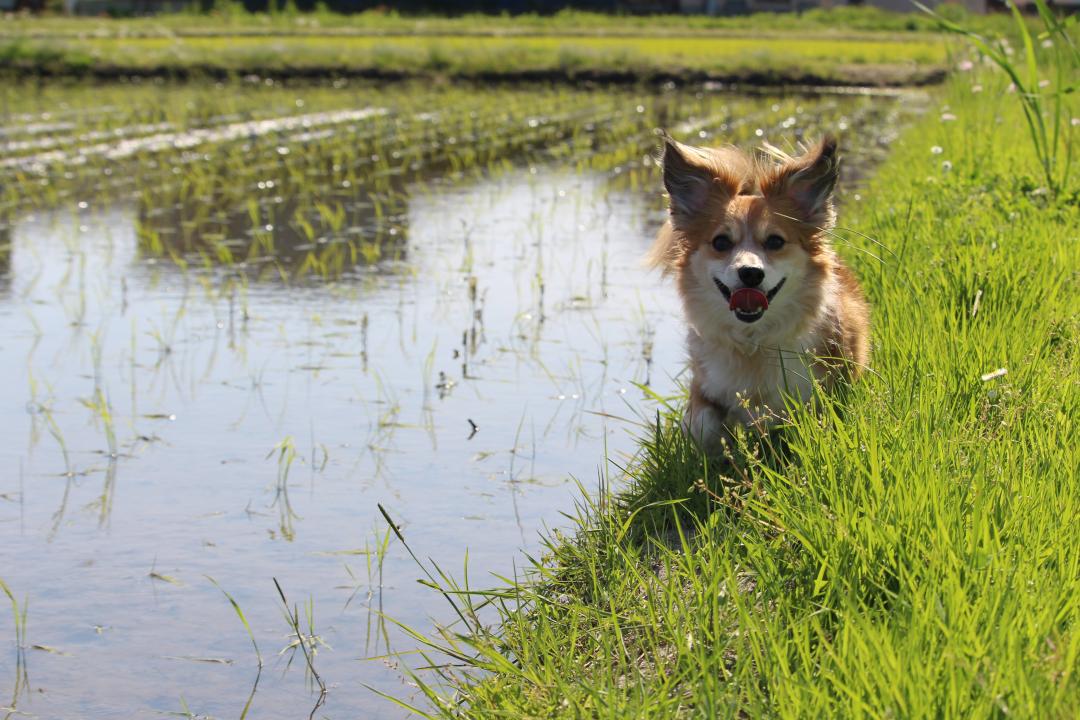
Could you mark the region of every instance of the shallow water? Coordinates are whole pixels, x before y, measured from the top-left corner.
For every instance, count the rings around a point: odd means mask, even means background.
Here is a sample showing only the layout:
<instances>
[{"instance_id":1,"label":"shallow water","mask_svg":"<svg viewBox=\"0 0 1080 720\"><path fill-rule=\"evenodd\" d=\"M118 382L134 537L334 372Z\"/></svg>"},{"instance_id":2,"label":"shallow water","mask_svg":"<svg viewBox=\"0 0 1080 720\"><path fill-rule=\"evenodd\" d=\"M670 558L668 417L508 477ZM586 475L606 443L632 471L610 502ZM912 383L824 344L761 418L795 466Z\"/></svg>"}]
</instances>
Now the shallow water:
<instances>
[{"instance_id":1,"label":"shallow water","mask_svg":"<svg viewBox=\"0 0 1080 720\"><path fill-rule=\"evenodd\" d=\"M387 183L340 180L331 135L297 137L294 123L282 123L266 134L241 133L252 165L301 152L318 200L340 202L344 219L327 218L310 233L235 202L225 173L212 195L191 195L150 180L161 166L192 168L213 164L223 148L161 147L156 141L114 156L96 151L84 172L111 170L109 191L44 160L9 199L0 233L0 343L2 460L8 471L0 476L0 576L28 614L20 653L11 612L0 618L0 703L35 717L157 717L162 711L216 717L240 715L251 696L250 717L298 717L309 713L318 695L294 652L273 579L314 623L316 668L330 688L320 717L398 717L404 713L364 685L407 699L415 695L398 665L423 663L417 656L386 657L416 646L399 632L380 629L379 610L424 632L450 619L444 599L416 582L422 573L388 530L375 504L385 506L416 553L461 578L467 551L470 583L484 586L520 567L544 528L560 527L579 493L574 477L587 489L633 453L640 421L656 411L643 386L664 395L676 392L683 362L682 327L673 290L639 263L664 215L648 153L657 121L714 137L720 126L773 131L838 125L865 138L855 160L879 153L892 133L892 103L880 100L699 99L685 118L660 99L599 93L556 126L595 142L567 142L565 132L495 154L475 135L483 166L423 158ZM322 111L385 107L383 139L416 121L377 89L323 91L311 105ZM312 202L283 164L250 193L293 218ZM38 138L37 126L68 116L41 110L58 98L47 95L6 110ZM376 237L378 253L303 271L305 260L330 247L360 247ZM634 120L622 139L579 128L624 115ZM221 589L237 600L266 664L260 676L250 638ZM500 95L490 92L454 101L497 112ZM110 106L137 99L146 89L113 89ZM207 249L227 247L251 261L210 259ZM31 196L29 187L45 178L55 197ZM121 113L96 125L132 127ZM239 142L238 137L207 133L209 143ZM345 116L353 133L366 116ZM39 151L7 149L8 160ZM59 131L86 132L85 120Z\"/></svg>"}]
</instances>

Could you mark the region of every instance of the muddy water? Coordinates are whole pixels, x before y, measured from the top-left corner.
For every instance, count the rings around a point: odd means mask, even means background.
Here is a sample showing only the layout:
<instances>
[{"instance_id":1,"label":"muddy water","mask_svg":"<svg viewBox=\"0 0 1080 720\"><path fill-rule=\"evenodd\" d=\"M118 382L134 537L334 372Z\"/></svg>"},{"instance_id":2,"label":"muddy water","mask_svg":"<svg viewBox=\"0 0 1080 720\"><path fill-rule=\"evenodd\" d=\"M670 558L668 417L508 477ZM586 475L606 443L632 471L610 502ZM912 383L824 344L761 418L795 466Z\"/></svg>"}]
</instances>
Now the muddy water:
<instances>
[{"instance_id":1,"label":"muddy water","mask_svg":"<svg viewBox=\"0 0 1080 720\"><path fill-rule=\"evenodd\" d=\"M561 525L582 485L594 489L598 473L618 474L605 455L622 464L634 451L638 423L656 410L642 386L663 395L676 392L683 363L682 329L673 290L639 263L663 217L655 184L627 183L622 165L583 168L576 154L559 158L520 154L470 177L434 170L421 182L402 178L393 220L379 227L395 250L377 261L347 264L343 272L292 278L253 276L243 268L147 251L147 227L165 235L196 199L157 209L131 194L70 194L12 209L0 233L5 250L0 285L0 460L0 575L26 613L26 634L18 636L11 612L0 616L0 704L37 717L239 716L250 701L249 717L306 717L318 696L282 612L274 578L296 606L315 652L314 665L329 689L320 717L399 717L404 713L364 686L407 699L415 696L399 665L422 663L406 652L416 644L380 621L380 610L425 632L450 616L441 597L416 583L421 573L399 542L389 537L377 503L393 515L413 550L461 578L467 552L471 583L482 585L521 566L521 551L537 552L539 532ZM242 608L264 662L261 674L251 640L222 590ZM639 166L652 141L646 134L628 139ZM278 235L278 253L304 254L300 240ZM244 209L224 208L218 226L227 228ZM340 234L370 232L347 222Z\"/></svg>"}]
</instances>

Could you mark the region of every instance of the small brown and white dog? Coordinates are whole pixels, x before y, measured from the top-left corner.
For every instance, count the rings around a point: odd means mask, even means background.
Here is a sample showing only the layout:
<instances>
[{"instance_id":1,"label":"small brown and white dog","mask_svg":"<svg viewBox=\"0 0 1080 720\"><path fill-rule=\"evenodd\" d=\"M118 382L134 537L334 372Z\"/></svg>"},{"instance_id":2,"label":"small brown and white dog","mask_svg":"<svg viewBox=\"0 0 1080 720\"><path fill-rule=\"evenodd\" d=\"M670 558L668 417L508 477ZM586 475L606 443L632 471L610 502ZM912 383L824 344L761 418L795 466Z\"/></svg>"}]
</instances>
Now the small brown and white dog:
<instances>
[{"instance_id":1,"label":"small brown and white dog","mask_svg":"<svg viewBox=\"0 0 1080 720\"><path fill-rule=\"evenodd\" d=\"M829 390L839 379L856 377L869 360L869 307L856 279L832 249L828 239L836 220L832 197L839 171L836 139L828 136L796 158L768 146L762 157L753 157L733 147L705 148L684 145L663 134L663 180L669 199L670 215L647 258L649 262L675 277L689 327L688 348L692 374L689 402L683 428L707 450L714 450L731 429L740 424L761 429L785 412L785 398L805 402L811 399L815 380Z\"/></svg>"}]
</instances>

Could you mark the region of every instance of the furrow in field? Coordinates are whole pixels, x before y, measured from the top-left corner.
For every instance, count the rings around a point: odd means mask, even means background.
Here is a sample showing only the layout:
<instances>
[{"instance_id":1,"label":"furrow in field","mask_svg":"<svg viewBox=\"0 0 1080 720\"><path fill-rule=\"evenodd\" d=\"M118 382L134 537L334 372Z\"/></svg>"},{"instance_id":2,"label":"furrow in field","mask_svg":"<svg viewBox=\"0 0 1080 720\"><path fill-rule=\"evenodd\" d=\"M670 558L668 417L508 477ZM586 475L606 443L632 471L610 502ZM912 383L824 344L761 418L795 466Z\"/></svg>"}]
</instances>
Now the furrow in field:
<instances>
[{"instance_id":1,"label":"furrow in field","mask_svg":"<svg viewBox=\"0 0 1080 720\"><path fill-rule=\"evenodd\" d=\"M0 144L0 154L10 155L35 151L51 150L63 146L79 143L90 143L111 140L119 140L136 136L142 136L167 132L176 130L176 126L172 123L152 123L89 132L78 135L58 135L30 140L17 140ZM72 128L72 124L57 124L53 131Z\"/></svg>"},{"instance_id":2,"label":"furrow in field","mask_svg":"<svg viewBox=\"0 0 1080 720\"><path fill-rule=\"evenodd\" d=\"M388 113L385 108L365 108L357 110L344 110L309 114L280 118L232 123L221 127L195 129L181 132L162 132L143 137L125 139L118 142L103 142L80 148L73 152L58 150L35 154L30 156L0 160L0 168L13 168L42 173L52 164L82 164L97 156L110 160L124 159L139 153L155 153L187 150L204 144L258 137L277 132L287 132L307 128L364 120Z\"/></svg>"},{"instance_id":3,"label":"furrow in field","mask_svg":"<svg viewBox=\"0 0 1080 720\"><path fill-rule=\"evenodd\" d=\"M395 127L383 132L366 131L349 138L352 151L352 161L342 166L341 170L360 171L359 179L397 172L403 164L416 174L429 175L436 169L433 164L442 162L452 155L476 151L484 152L493 158L505 155L507 147L534 144L551 133L551 128L566 128L581 124L606 122L614 118L608 105L548 115L515 118L513 122L504 121L481 123L475 118L442 112L437 113L423 112L408 118L399 118ZM253 153L254 157L238 171L240 177L249 179L251 185L281 171L279 158L267 158L267 153ZM286 148L291 140L309 144L298 164L320 163L330 153L319 144L330 137L312 136L310 130L304 130L296 136L282 139L280 144ZM153 187L166 193L183 183L167 178ZM255 191L255 187L245 187L236 182L239 178L235 176L230 186L242 194ZM529 129L525 132L520 131L522 124ZM196 162L205 163L203 157Z\"/></svg>"},{"instance_id":4,"label":"furrow in field","mask_svg":"<svg viewBox=\"0 0 1080 720\"><path fill-rule=\"evenodd\" d=\"M180 132L214 127L229 123L254 121L266 118L270 113L256 112L243 115L234 113L209 117L197 122L182 123L176 122L141 123L114 127L66 135L61 133L79 130L79 125L73 122L57 122L10 129L0 128L0 138L16 138L0 144L0 155L9 155L48 150L70 145L120 139L166 132ZM37 137L49 133L49 137Z\"/></svg>"}]
</instances>

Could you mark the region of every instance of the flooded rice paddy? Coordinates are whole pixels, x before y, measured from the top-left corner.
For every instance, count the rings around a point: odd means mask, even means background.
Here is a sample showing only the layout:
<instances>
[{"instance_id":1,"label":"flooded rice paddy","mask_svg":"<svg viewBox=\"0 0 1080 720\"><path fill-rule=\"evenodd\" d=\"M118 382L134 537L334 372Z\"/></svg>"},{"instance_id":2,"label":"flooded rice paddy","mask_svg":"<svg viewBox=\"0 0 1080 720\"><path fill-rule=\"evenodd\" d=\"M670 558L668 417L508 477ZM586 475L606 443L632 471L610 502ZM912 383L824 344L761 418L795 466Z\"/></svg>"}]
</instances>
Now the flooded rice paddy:
<instances>
[{"instance_id":1,"label":"flooded rice paddy","mask_svg":"<svg viewBox=\"0 0 1080 720\"><path fill-rule=\"evenodd\" d=\"M449 618L443 598L416 582L422 573L387 527L376 505L386 507L417 554L456 576L482 586L512 573L546 528L557 528L579 493L627 462L659 396L677 393L683 364L682 327L673 290L639 264L664 214L654 153L656 126L704 142L777 142L828 129L841 133L852 169L884 154L909 103L881 97L747 97L721 93L597 91L542 88L477 90L348 84L284 87L250 78L234 85L7 86L0 88L0 457L0 575L15 603L0 615L0 708L9 717L304 717L320 697L302 651L307 650L328 690L319 717L399 717L405 713L369 689L412 699L402 665L417 666L416 643L383 619L383 613L425 632ZM304 648L283 612L274 578L298 611Z\"/></svg>"}]
</instances>

